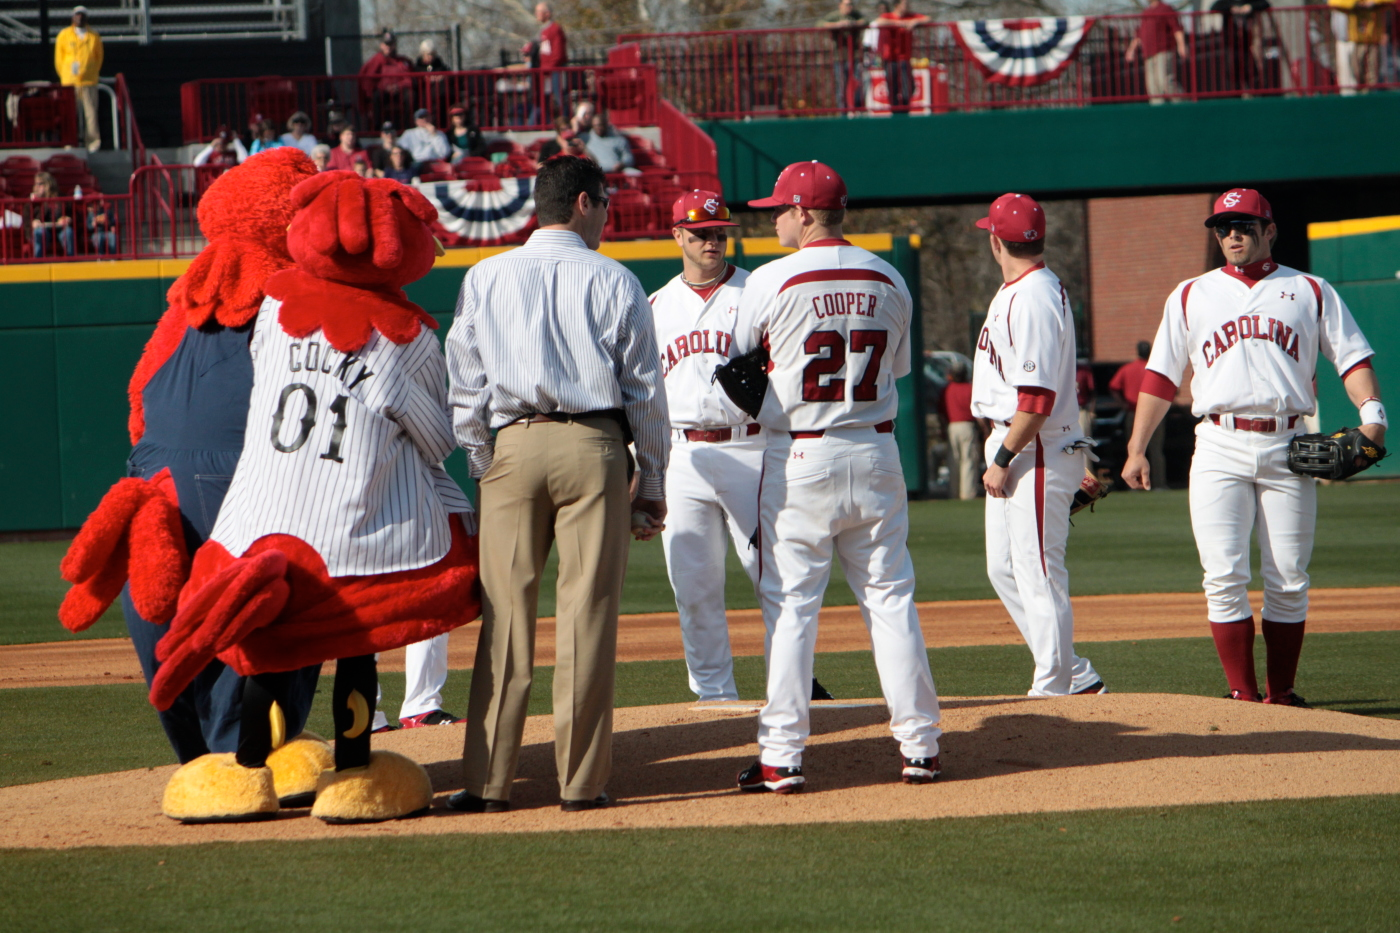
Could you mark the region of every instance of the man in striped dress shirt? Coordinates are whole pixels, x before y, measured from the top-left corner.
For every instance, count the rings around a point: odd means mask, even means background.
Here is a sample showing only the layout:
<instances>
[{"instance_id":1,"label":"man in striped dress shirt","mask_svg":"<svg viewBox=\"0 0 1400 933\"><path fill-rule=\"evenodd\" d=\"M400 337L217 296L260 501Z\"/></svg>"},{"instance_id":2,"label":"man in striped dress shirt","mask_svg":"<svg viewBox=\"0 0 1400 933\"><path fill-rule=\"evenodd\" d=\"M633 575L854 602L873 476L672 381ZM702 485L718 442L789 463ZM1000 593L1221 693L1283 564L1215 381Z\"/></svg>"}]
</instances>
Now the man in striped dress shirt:
<instances>
[{"instance_id":1,"label":"man in striped dress shirt","mask_svg":"<svg viewBox=\"0 0 1400 933\"><path fill-rule=\"evenodd\" d=\"M556 757L563 810L587 810L608 803L617 615L628 549L629 511L639 539L658 534L665 516L664 474L669 454L669 420L650 306L638 279L624 267L596 252L607 217L606 177L592 161L562 155L544 163L536 179L535 202L540 227L520 249L491 257L472 268L464 280L447 345L455 432L480 483L483 619L470 695L465 752L465 787L448 805L470 813L507 810L529 701L539 583L551 543L558 541L557 650L554 690ZM629 463L626 444L636 436L637 492L629 507Z\"/></svg>"}]
</instances>

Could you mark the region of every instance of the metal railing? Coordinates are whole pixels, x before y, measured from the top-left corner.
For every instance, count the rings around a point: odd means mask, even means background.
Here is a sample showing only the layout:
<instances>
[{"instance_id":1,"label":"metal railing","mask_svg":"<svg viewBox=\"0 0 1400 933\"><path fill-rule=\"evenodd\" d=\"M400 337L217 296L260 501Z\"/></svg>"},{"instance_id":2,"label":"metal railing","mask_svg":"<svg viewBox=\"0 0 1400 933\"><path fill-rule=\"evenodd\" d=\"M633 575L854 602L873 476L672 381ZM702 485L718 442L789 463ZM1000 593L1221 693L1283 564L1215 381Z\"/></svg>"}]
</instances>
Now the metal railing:
<instances>
[{"instance_id":1,"label":"metal railing","mask_svg":"<svg viewBox=\"0 0 1400 933\"><path fill-rule=\"evenodd\" d=\"M258 39L305 40L307 32L306 0L262 0L255 2L192 3L185 0L90 0L86 4L90 24L106 42L149 44L154 41L226 39ZM33 0L0 0L0 44L36 44L41 42L41 12ZM49 43L68 22L70 6L58 7L51 4L48 23Z\"/></svg>"},{"instance_id":2,"label":"metal railing","mask_svg":"<svg viewBox=\"0 0 1400 933\"><path fill-rule=\"evenodd\" d=\"M1153 99L1192 100L1231 96L1345 93L1398 86L1396 11L1388 5L1350 13L1325 7L1274 8L1243 18L1207 12L1178 14L1187 51L1183 57L1172 51L1162 84L1150 88L1142 54L1126 57L1144 21L1140 14L1094 17L1074 57L1059 74L1040 84L1017 86L991 79L958 39L956 22L915 27L910 62L915 92L907 109L915 113L1010 107L1079 106ZM619 44L636 44L643 62L656 67L658 92L692 116L717 119L890 111L884 90L887 63L862 41L844 42L827 29L784 29L621 36Z\"/></svg>"},{"instance_id":3,"label":"metal railing","mask_svg":"<svg viewBox=\"0 0 1400 933\"><path fill-rule=\"evenodd\" d=\"M344 119L364 135L374 134L383 122L391 122L401 131L414 125L413 114L419 107L429 109L437 126L446 126L448 108L461 104L472 111L480 128L493 131L549 129L555 116L567 113L575 101L587 98L609 109L617 125L654 125L657 120L656 71L648 66L604 66L545 69L499 69L459 72L410 73L363 77L359 75L217 79L190 82L181 87L185 143L209 141L223 126L240 132L259 114L280 128L295 111L305 112L312 120L311 133L322 136L333 119Z\"/></svg>"}]
</instances>

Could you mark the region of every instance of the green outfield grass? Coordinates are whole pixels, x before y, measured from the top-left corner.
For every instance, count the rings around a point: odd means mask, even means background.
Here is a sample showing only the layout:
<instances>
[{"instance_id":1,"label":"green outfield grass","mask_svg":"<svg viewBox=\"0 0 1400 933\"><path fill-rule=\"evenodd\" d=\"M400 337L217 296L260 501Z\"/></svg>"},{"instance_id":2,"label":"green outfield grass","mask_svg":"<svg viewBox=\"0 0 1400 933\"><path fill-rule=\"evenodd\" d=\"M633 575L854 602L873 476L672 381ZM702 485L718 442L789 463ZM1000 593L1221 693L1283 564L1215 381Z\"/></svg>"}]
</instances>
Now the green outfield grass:
<instances>
[{"instance_id":1,"label":"green outfield grass","mask_svg":"<svg viewBox=\"0 0 1400 933\"><path fill-rule=\"evenodd\" d=\"M257 843L53 851L11 850L0 855L0 902L7 904L6 930L268 931L647 931L1015 931L1219 931L1225 933L1395 930L1400 908L1400 798L1365 797L948 820L743 828L370 838L332 842ZM915 790L936 797L937 786Z\"/></svg>"},{"instance_id":2,"label":"green outfield grass","mask_svg":"<svg viewBox=\"0 0 1400 933\"><path fill-rule=\"evenodd\" d=\"M0 786L175 763L141 685L124 685L0 690ZM1321 708L1400 719L1400 632L1311 635L1307 640L1298 682L1299 692ZM1219 696L1227 689L1209 638L1089 643L1079 647L1103 674L1112 690L1123 692L1156 692ZM1023 694L1033 671L1028 651L1020 645L932 649L930 656L939 691L946 696ZM691 701L683 661L626 663L618 666L617 706L638 706ZM823 653L817 657L816 674L837 697L879 697L881 693L870 652ZM764 694L762 658L737 658L736 676L742 696L756 700ZM465 715L471 671L452 671L443 694L446 709ZM326 737L333 734L329 711L330 678L323 678L308 727ZM551 711L552 668L536 669L530 713L543 714ZM394 717L404 692L403 674L384 673L382 707ZM1257 644L1262 672L1262 639Z\"/></svg>"},{"instance_id":3,"label":"green outfield grass","mask_svg":"<svg viewBox=\"0 0 1400 933\"><path fill-rule=\"evenodd\" d=\"M1116 492L1093 513L1080 516L1071 532L1067 557L1073 594L1181 592L1199 589L1201 574L1191 533L1184 489L1151 493ZM1313 585L1320 587L1400 585L1400 483L1359 483L1320 487L1316 544L1311 569ZM979 501L931 501L911 503L910 549L916 565L918 600L995 598L986 577L983 544L983 504ZM0 544L0 645L63 640L78 637L125 637L118 606L81 636L70 635L56 622L55 611L67 588L56 571L67 545L63 542ZM659 543L633 543L622 607L624 613L675 611ZM753 591L731 551L726 595L730 609L756 607ZM855 601L837 566L825 601L829 605L851 605ZM554 614L553 570L541 588L540 613L546 616Z\"/></svg>"}]
</instances>

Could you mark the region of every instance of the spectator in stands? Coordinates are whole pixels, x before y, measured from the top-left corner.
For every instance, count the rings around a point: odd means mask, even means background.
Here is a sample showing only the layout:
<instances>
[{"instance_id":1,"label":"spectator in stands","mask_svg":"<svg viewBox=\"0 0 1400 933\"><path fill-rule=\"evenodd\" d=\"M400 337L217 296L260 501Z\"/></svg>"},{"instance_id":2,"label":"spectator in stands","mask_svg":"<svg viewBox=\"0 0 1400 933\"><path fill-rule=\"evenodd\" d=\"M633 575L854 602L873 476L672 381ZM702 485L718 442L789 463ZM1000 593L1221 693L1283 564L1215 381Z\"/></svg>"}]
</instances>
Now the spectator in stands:
<instances>
[{"instance_id":1,"label":"spectator in stands","mask_svg":"<svg viewBox=\"0 0 1400 933\"><path fill-rule=\"evenodd\" d=\"M1140 341L1137 345L1137 359L1122 366L1111 379L1109 389L1125 407L1127 414L1124 428L1125 436L1131 437L1141 385L1152 347L1150 341ZM1163 478L1153 483L1152 489L1166 489L1166 468L1164 450L1166 418L1162 418L1149 441L1147 454L1153 475Z\"/></svg>"},{"instance_id":2,"label":"spectator in stands","mask_svg":"<svg viewBox=\"0 0 1400 933\"><path fill-rule=\"evenodd\" d=\"M342 131L346 128L352 126L343 109L339 107L333 99L327 102L327 124L325 133L321 140L331 147L338 145Z\"/></svg>"},{"instance_id":3,"label":"spectator in stands","mask_svg":"<svg viewBox=\"0 0 1400 933\"><path fill-rule=\"evenodd\" d=\"M1177 55L1184 59L1187 55L1184 33L1176 11L1162 0L1151 0L1150 4L1141 14L1139 30L1125 52L1125 60L1133 63L1140 49L1143 58L1144 76L1147 93L1151 104L1162 104L1165 95L1179 95L1183 92L1176 78Z\"/></svg>"},{"instance_id":4,"label":"spectator in stands","mask_svg":"<svg viewBox=\"0 0 1400 933\"><path fill-rule=\"evenodd\" d=\"M83 120L83 134L88 151L97 151L101 144L98 117L98 83L104 52L102 39L88 24L88 9L80 5L73 8L71 24L59 32L54 44L54 62L61 84L73 87Z\"/></svg>"},{"instance_id":5,"label":"spectator in stands","mask_svg":"<svg viewBox=\"0 0 1400 933\"><path fill-rule=\"evenodd\" d=\"M311 120L305 112L297 111L291 115L287 123L288 132L282 135L280 141L282 145L297 147L310 156L318 141L310 132Z\"/></svg>"},{"instance_id":6,"label":"spectator in stands","mask_svg":"<svg viewBox=\"0 0 1400 933\"><path fill-rule=\"evenodd\" d=\"M873 24L880 28L880 43L879 52L884 64L887 93L891 111L895 113L908 113L914 90L914 81L912 69L913 39L913 28L931 22L928 16L913 13L908 10L908 0L896 0L890 12L881 14Z\"/></svg>"},{"instance_id":7,"label":"spectator in stands","mask_svg":"<svg viewBox=\"0 0 1400 933\"><path fill-rule=\"evenodd\" d=\"M436 53L435 44L432 39L425 39L420 42L418 57L413 60L413 70L419 72L447 71L451 70L445 61Z\"/></svg>"},{"instance_id":8,"label":"spectator in stands","mask_svg":"<svg viewBox=\"0 0 1400 933\"><path fill-rule=\"evenodd\" d=\"M434 125L428 110L419 108L414 115L416 125L402 134L398 141L399 145L409 152L414 163L415 174L420 171L424 165L433 161L450 159L451 146L445 133Z\"/></svg>"},{"instance_id":9,"label":"spectator in stands","mask_svg":"<svg viewBox=\"0 0 1400 933\"><path fill-rule=\"evenodd\" d=\"M599 109L593 118L592 129L584 139L584 144L588 154L606 173L615 173L627 168L632 168L635 164L630 144L626 137L610 125L606 109Z\"/></svg>"},{"instance_id":10,"label":"spectator in stands","mask_svg":"<svg viewBox=\"0 0 1400 933\"><path fill-rule=\"evenodd\" d=\"M283 146L270 120L260 119L256 123L254 136L249 153L254 154Z\"/></svg>"},{"instance_id":11,"label":"spectator in stands","mask_svg":"<svg viewBox=\"0 0 1400 933\"><path fill-rule=\"evenodd\" d=\"M363 178L371 178L375 177L374 171L371 167L367 158L354 160L351 164L351 169L359 176Z\"/></svg>"},{"instance_id":12,"label":"spectator in stands","mask_svg":"<svg viewBox=\"0 0 1400 933\"><path fill-rule=\"evenodd\" d=\"M1227 65L1229 69L1228 80L1231 89L1250 90L1263 85L1263 38L1261 26L1256 20L1257 15L1270 9L1269 0L1217 0L1210 7L1210 11L1222 17L1222 31Z\"/></svg>"},{"instance_id":13,"label":"spectator in stands","mask_svg":"<svg viewBox=\"0 0 1400 933\"><path fill-rule=\"evenodd\" d=\"M354 170L354 163L361 162L368 164L368 156L359 146L359 142L355 130L351 127L347 127L341 130L337 146L330 151L329 162L329 167L334 170Z\"/></svg>"},{"instance_id":14,"label":"spectator in stands","mask_svg":"<svg viewBox=\"0 0 1400 933\"><path fill-rule=\"evenodd\" d=\"M561 116L555 119L556 135L541 146L537 155L537 160L541 164L559 154L565 154L583 157L588 154L584 146L584 137L575 134L570 127L570 121Z\"/></svg>"},{"instance_id":15,"label":"spectator in stands","mask_svg":"<svg viewBox=\"0 0 1400 933\"><path fill-rule=\"evenodd\" d=\"M385 177L385 173L390 165L390 155L396 143L394 123L385 121L381 126L380 139L380 145L372 149L369 153L370 164L376 177Z\"/></svg>"},{"instance_id":16,"label":"spectator in stands","mask_svg":"<svg viewBox=\"0 0 1400 933\"><path fill-rule=\"evenodd\" d=\"M384 171L383 177L409 184L413 181L416 174L410 155L402 146L394 145L390 151L390 158L388 167Z\"/></svg>"},{"instance_id":17,"label":"spectator in stands","mask_svg":"<svg viewBox=\"0 0 1400 933\"><path fill-rule=\"evenodd\" d=\"M49 199L60 197L57 183L53 175L48 172L41 171L35 175L30 197L32 201L39 201L32 207L32 253L35 258L42 258L56 255L60 249L63 256L74 256L74 231L72 219L66 205Z\"/></svg>"},{"instance_id":18,"label":"spectator in stands","mask_svg":"<svg viewBox=\"0 0 1400 933\"><path fill-rule=\"evenodd\" d=\"M398 118L409 109L413 83L410 76L413 70L413 62L397 53L397 40L392 30L384 29L381 33L378 52L363 64L359 72L361 79L361 94L370 97L373 115L381 119L391 117Z\"/></svg>"},{"instance_id":19,"label":"spectator in stands","mask_svg":"<svg viewBox=\"0 0 1400 933\"><path fill-rule=\"evenodd\" d=\"M1332 26L1336 41L1337 65L1337 80L1341 95L1355 95L1357 86L1366 87L1378 83L1386 33L1386 10L1394 8L1394 0L1328 0L1328 5L1333 7Z\"/></svg>"},{"instance_id":20,"label":"spectator in stands","mask_svg":"<svg viewBox=\"0 0 1400 933\"><path fill-rule=\"evenodd\" d=\"M326 171L331 169L330 161L331 157L331 147L323 143L319 143L314 146L310 156L318 172Z\"/></svg>"},{"instance_id":21,"label":"spectator in stands","mask_svg":"<svg viewBox=\"0 0 1400 933\"><path fill-rule=\"evenodd\" d=\"M556 113L567 114L567 73L551 71L568 65L567 40L564 30L553 18L553 11L549 3L541 2L536 4L534 14L541 27L538 37L525 44L521 49L522 55L532 69L541 69L548 73L544 78L548 82L549 92ZM535 126L547 119L548 115L540 114L536 107L529 122Z\"/></svg>"},{"instance_id":22,"label":"spectator in stands","mask_svg":"<svg viewBox=\"0 0 1400 933\"><path fill-rule=\"evenodd\" d=\"M221 166L230 167L246 160L249 155L241 140L226 128L221 128L219 132L204 149L193 158L193 166Z\"/></svg>"},{"instance_id":23,"label":"spectator in stands","mask_svg":"<svg viewBox=\"0 0 1400 933\"><path fill-rule=\"evenodd\" d=\"M948 371L948 382L939 400L939 408L953 461L950 478L950 496L955 492L962 499L974 499L978 496L981 457L979 451L981 431L971 412L972 388L967 367L963 362L956 362Z\"/></svg>"},{"instance_id":24,"label":"spectator in stands","mask_svg":"<svg viewBox=\"0 0 1400 933\"><path fill-rule=\"evenodd\" d=\"M593 118L596 112L596 107L592 100L581 100L576 106L569 127L576 136L582 136L591 130Z\"/></svg>"},{"instance_id":25,"label":"spectator in stands","mask_svg":"<svg viewBox=\"0 0 1400 933\"><path fill-rule=\"evenodd\" d=\"M111 206L102 198L88 200L86 208L86 224L90 241L98 255L112 255L117 252L115 219Z\"/></svg>"},{"instance_id":26,"label":"spectator in stands","mask_svg":"<svg viewBox=\"0 0 1400 933\"><path fill-rule=\"evenodd\" d=\"M1076 369L1076 381L1077 401L1079 408L1079 422L1083 436L1092 438L1096 409L1096 388L1092 369L1086 359L1078 359Z\"/></svg>"},{"instance_id":27,"label":"spectator in stands","mask_svg":"<svg viewBox=\"0 0 1400 933\"><path fill-rule=\"evenodd\" d=\"M835 54L833 63L835 82L835 103L839 109L864 109L864 85L863 48L861 44L861 36L867 25L866 19L855 7L853 0L840 0L837 10L818 21L820 26L830 31L835 45Z\"/></svg>"},{"instance_id":28,"label":"spectator in stands","mask_svg":"<svg viewBox=\"0 0 1400 933\"><path fill-rule=\"evenodd\" d=\"M449 111L449 125L447 134L451 150L451 159L455 164L468 156L482 156L485 151L485 139L475 122L472 112L461 106L454 106Z\"/></svg>"}]
</instances>

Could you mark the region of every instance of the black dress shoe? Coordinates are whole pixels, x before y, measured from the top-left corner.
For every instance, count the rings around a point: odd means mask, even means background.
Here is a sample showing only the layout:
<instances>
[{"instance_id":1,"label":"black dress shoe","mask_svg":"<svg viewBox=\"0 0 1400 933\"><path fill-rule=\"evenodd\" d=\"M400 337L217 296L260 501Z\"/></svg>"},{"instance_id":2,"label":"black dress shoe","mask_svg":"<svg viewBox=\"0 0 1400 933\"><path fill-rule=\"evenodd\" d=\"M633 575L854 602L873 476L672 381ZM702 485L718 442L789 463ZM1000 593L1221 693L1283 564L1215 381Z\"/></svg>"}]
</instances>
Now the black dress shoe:
<instances>
[{"instance_id":1,"label":"black dress shoe","mask_svg":"<svg viewBox=\"0 0 1400 933\"><path fill-rule=\"evenodd\" d=\"M464 790L449 797L447 801L447 807L460 812L479 813L493 813L506 812L510 810L510 801L485 799L472 794Z\"/></svg>"},{"instance_id":2,"label":"black dress shoe","mask_svg":"<svg viewBox=\"0 0 1400 933\"><path fill-rule=\"evenodd\" d=\"M596 809L608 806L612 803L606 792L591 800L561 800L561 810L565 812L576 812Z\"/></svg>"}]
</instances>

